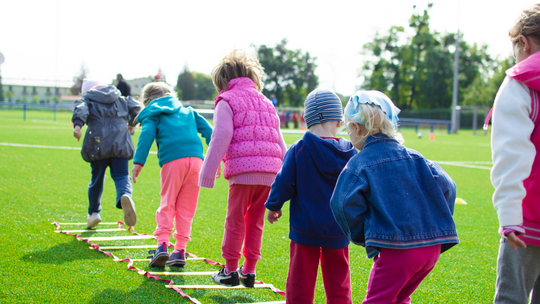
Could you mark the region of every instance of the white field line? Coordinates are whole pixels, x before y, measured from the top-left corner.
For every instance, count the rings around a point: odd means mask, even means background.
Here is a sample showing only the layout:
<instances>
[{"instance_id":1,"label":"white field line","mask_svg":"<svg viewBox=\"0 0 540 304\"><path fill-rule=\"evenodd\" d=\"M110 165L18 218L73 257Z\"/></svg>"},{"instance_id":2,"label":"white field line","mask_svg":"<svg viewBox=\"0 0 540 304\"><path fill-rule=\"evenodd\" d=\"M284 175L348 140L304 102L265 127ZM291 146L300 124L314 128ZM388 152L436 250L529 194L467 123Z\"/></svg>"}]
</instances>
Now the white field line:
<instances>
[{"instance_id":1,"label":"white field line","mask_svg":"<svg viewBox=\"0 0 540 304\"><path fill-rule=\"evenodd\" d=\"M76 150L80 151L81 149L80 147L76 147L58 146L38 145L21 144L15 143L8 143L0 142L0 146L8 146L17 147L32 148L36 148L55 149L72 150ZM148 153L153 154L157 154L157 152L155 151L151 151Z\"/></svg>"},{"instance_id":2,"label":"white field line","mask_svg":"<svg viewBox=\"0 0 540 304\"><path fill-rule=\"evenodd\" d=\"M446 165L464 167L478 169L487 170L491 170L491 167L475 165L478 164L484 164L489 165L493 163L489 162L478 162L470 161L472 162L462 161L434 161L434 162L442 165Z\"/></svg>"}]
</instances>

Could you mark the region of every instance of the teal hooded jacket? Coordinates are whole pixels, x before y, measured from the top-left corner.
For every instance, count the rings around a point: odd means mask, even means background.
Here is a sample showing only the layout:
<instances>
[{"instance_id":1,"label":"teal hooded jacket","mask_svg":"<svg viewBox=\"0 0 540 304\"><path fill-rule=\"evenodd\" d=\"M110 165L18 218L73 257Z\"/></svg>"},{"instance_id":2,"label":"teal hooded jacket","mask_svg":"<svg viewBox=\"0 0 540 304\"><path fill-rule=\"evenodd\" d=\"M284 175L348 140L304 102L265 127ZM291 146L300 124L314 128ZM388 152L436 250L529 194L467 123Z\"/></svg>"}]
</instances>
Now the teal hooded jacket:
<instances>
[{"instance_id":1,"label":"teal hooded jacket","mask_svg":"<svg viewBox=\"0 0 540 304\"><path fill-rule=\"evenodd\" d=\"M154 140L156 141L158 149L158 157L160 167L169 162L178 159L188 157L198 157L204 160L203 153L203 147L199 133L205 138L207 145L209 144L213 129L209 122L190 107L185 107L175 98L171 96L166 96L154 100L147 105L139 114L136 118L138 122L142 124L142 130L139 137L133 163L136 164L144 165Z\"/></svg>"}]
</instances>

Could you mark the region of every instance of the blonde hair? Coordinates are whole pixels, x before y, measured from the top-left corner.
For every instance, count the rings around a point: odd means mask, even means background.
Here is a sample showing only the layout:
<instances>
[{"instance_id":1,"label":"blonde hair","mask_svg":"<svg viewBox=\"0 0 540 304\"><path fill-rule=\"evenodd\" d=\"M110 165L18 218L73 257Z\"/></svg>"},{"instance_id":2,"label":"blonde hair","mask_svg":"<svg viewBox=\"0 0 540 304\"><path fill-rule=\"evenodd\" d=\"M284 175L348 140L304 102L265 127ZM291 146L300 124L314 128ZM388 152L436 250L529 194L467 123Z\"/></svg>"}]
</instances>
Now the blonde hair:
<instances>
[{"instance_id":1,"label":"blonde hair","mask_svg":"<svg viewBox=\"0 0 540 304\"><path fill-rule=\"evenodd\" d=\"M253 54L249 54L243 50L234 50L223 58L217 66L213 70L211 75L213 83L219 93L223 90L227 90L229 81L235 78L244 77L250 78L255 84L258 91L262 91L263 88L262 77L264 73L257 57Z\"/></svg>"},{"instance_id":2,"label":"blonde hair","mask_svg":"<svg viewBox=\"0 0 540 304\"><path fill-rule=\"evenodd\" d=\"M347 130L351 131L355 131L356 127L352 122L362 121L365 129L366 133L361 136L359 142L363 142L369 136L378 133L382 133L390 137L395 139L402 144L405 142L402 134L398 132L397 128L392 121L382 110L380 107L370 104L359 104L358 111L350 120L345 114L345 125ZM353 143L354 146L357 143Z\"/></svg>"},{"instance_id":3,"label":"blonde hair","mask_svg":"<svg viewBox=\"0 0 540 304\"><path fill-rule=\"evenodd\" d=\"M514 45L518 44L518 38L520 34L526 37L532 38L536 43L540 44L540 4L535 4L522 11L515 23L509 31L509 35L510 39Z\"/></svg>"},{"instance_id":4,"label":"blonde hair","mask_svg":"<svg viewBox=\"0 0 540 304\"><path fill-rule=\"evenodd\" d=\"M145 106L155 99L165 96L171 96L176 98L177 97L176 93L170 86L163 82L153 82L147 84L143 87L142 92L141 99Z\"/></svg>"}]
</instances>

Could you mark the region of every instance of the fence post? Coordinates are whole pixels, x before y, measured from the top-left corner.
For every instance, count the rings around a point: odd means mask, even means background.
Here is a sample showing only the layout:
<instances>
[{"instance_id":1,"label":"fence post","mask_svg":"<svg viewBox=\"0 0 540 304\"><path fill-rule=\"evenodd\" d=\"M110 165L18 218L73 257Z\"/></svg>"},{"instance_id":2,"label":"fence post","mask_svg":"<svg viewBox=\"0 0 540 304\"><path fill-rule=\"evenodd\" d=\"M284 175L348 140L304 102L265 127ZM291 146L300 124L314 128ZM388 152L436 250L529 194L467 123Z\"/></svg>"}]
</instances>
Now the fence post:
<instances>
[{"instance_id":1,"label":"fence post","mask_svg":"<svg viewBox=\"0 0 540 304\"><path fill-rule=\"evenodd\" d=\"M23 120L26 120L26 104L24 104L23 107Z\"/></svg>"},{"instance_id":2,"label":"fence post","mask_svg":"<svg viewBox=\"0 0 540 304\"><path fill-rule=\"evenodd\" d=\"M418 134L418 122L415 122L415 133Z\"/></svg>"},{"instance_id":3,"label":"fence post","mask_svg":"<svg viewBox=\"0 0 540 304\"><path fill-rule=\"evenodd\" d=\"M477 112L478 109L475 105L473 108L473 135L476 135L477 123Z\"/></svg>"},{"instance_id":4,"label":"fence post","mask_svg":"<svg viewBox=\"0 0 540 304\"><path fill-rule=\"evenodd\" d=\"M431 133L433 133L434 129L434 125L432 122L430 125Z\"/></svg>"},{"instance_id":5,"label":"fence post","mask_svg":"<svg viewBox=\"0 0 540 304\"><path fill-rule=\"evenodd\" d=\"M56 121L56 116L57 106L55 102L54 107L54 121Z\"/></svg>"}]
</instances>

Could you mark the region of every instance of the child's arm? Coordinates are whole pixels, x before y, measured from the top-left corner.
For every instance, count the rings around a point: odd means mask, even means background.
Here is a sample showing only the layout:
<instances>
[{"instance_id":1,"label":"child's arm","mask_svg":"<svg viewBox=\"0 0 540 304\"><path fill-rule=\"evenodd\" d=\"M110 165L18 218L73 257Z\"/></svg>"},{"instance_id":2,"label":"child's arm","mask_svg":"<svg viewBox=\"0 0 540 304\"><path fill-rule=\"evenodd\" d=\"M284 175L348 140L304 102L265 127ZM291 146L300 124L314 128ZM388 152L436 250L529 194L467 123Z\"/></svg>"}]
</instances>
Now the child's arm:
<instances>
[{"instance_id":1,"label":"child's arm","mask_svg":"<svg viewBox=\"0 0 540 304\"><path fill-rule=\"evenodd\" d=\"M79 141L82 135L81 130L81 129L84 125L86 122L89 112L88 106L85 100L85 99L82 98L74 102L74 108L72 117L72 121L74 125L74 137Z\"/></svg>"},{"instance_id":2,"label":"child's arm","mask_svg":"<svg viewBox=\"0 0 540 304\"><path fill-rule=\"evenodd\" d=\"M220 168L220 164L228 149L233 135L233 113L227 101L222 101L215 107L214 118L214 128L212 132L211 139L200 174L199 182L199 186L209 188L213 188L214 186L217 170Z\"/></svg>"},{"instance_id":3,"label":"child's arm","mask_svg":"<svg viewBox=\"0 0 540 304\"><path fill-rule=\"evenodd\" d=\"M137 124L136 119L137 116L142 109L142 105L138 102L132 97L128 96L129 97L125 97L127 102L129 117L128 116L129 121L128 122L129 126L133 127ZM132 129L131 128L130 133L132 133Z\"/></svg>"},{"instance_id":4,"label":"child's arm","mask_svg":"<svg viewBox=\"0 0 540 304\"><path fill-rule=\"evenodd\" d=\"M498 215L500 227L519 225L523 225L522 202L526 194L523 182L531 173L532 166L536 153L535 147L530 138L535 125L529 116L531 112L531 98L528 89L516 80L506 77L494 101L492 132L492 149L493 167L491 171L491 180L495 190L493 196L493 203Z\"/></svg>"},{"instance_id":5,"label":"child's arm","mask_svg":"<svg viewBox=\"0 0 540 304\"><path fill-rule=\"evenodd\" d=\"M138 139L137 147L135 153L133 161L134 165L139 165L142 167L138 170L137 175L145 164L148 154L156 136L156 123L157 117L148 117L143 120L142 125L142 129ZM135 170L134 166L132 173ZM136 178L135 174L133 178Z\"/></svg>"},{"instance_id":6,"label":"child's arm","mask_svg":"<svg viewBox=\"0 0 540 304\"><path fill-rule=\"evenodd\" d=\"M204 137L207 145L211 144L210 143L211 138L213 130L213 128L209 122L197 112L198 111L193 110L197 126L197 129L200 134Z\"/></svg>"},{"instance_id":7,"label":"child's arm","mask_svg":"<svg viewBox=\"0 0 540 304\"><path fill-rule=\"evenodd\" d=\"M456 193L456 184L446 172L437 164L431 161L426 159L428 165L443 194L450 210L452 215L454 213L454 209L457 191Z\"/></svg>"},{"instance_id":8,"label":"child's arm","mask_svg":"<svg viewBox=\"0 0 540 304\"><path fill-rule=\"evenodd\" d=\"M364 219L363 215L367 210L367 203L363 195L369 190L369 184L364 180L346 168L341 172L331 199L330 204L334 217L345 235L355 244L363 246L365 242L364 223Z\"/></svg>"},{"instance_id":9,"label":"child's arm","mask_svg":"<svg viewBox=\"0 0 540 304\"><path fill-rule=\"evenodd\" d=\"M276 176L274 183L272 184L270 193L265 206L269 211L267 218L270 223L277 221L282 214L281 210L284 203L295 197L297 192L296 185L297 182L296 173L297 168L296 163L296 145L293 145L287 152L284 158L282 167Z\"/></svg>"},{"instance_id":10,"label":"child's arm","mask_svg":"<svg viewBox=\"0 0 540 304\"><path fill-rule=\"evenodd\" d=\"M283 135L280 130L279 135L278 143L282 151L282 158L283 160L287 151L287 149L286 144L284 140Z\"/></svg>"}]
</instances>

